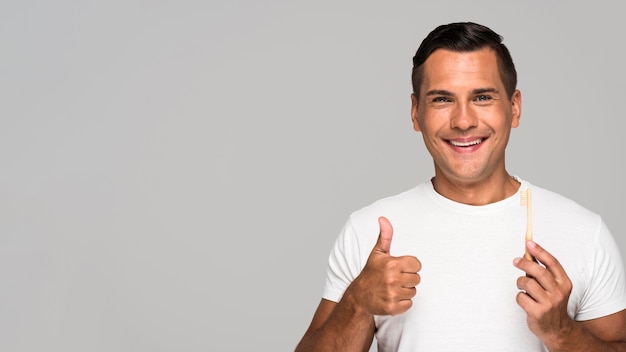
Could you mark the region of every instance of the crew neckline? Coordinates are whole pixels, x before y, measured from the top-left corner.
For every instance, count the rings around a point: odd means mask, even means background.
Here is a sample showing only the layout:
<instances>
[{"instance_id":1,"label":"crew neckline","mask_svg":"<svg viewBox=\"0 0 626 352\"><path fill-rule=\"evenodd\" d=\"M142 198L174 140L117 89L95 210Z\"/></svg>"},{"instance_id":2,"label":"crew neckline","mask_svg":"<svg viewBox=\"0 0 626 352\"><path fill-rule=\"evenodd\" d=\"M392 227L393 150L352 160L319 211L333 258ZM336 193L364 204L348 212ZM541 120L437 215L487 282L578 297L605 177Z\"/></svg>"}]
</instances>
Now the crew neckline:
<instances>
[{"instance_id":1,"label":"crew neckline","mask_svg":"<svg viewBox=\"0 0 626 352\"><path fill-rule=\"evenodd\" d=\"M428 195L440 204L453 209L464 212L475 212L492 211L496 209L500 209L509 207L512 205L520 205L520 194L521 190L532 187L529 183L523 180L516 175L512 175L513 178L520 183L520 185L514 194L502 200L484 205L471 205L457 202L443 196L436 191L430 179L424 183L424 189Z\"/></svg>"}]
</instances>

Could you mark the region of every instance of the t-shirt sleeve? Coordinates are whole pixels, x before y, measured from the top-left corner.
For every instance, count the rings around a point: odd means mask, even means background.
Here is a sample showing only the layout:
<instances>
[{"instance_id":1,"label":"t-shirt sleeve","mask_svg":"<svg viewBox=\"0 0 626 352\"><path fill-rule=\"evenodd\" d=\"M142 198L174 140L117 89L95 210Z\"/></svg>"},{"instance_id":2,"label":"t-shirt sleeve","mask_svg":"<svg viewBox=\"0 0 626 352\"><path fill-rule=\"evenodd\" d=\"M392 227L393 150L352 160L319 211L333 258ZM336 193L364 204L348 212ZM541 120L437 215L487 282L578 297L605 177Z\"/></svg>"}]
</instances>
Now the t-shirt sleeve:
<instances>
[{"instance_id":1,"label":"t-shirt sleeve","mask_svg":"<svg viewBox=\"0 0 626 352\"><path fill-rule=\"evenodd\" d=\"M330 301L339 302L346 289L350 284L359 274L361 270L361 263L358 243L356 233L351 221L348 220L337 238L329 256L326 278L322 297Z\"/></svg>"},{"instance_id":2,"label":"t-shirt sleeve","mask_svg":"<svg viewBox=\"0 0 626 352\"><path fill-rule=\"evenodd\" d=\"M591 271L589 284L583 295L580 308L575 317L576 320L583 321L603 317L620 311L626 308L626 280L623 261L621 255L614 239L604 222L602 222L599 231L593 255L590 259L589 267Z\"/></svg>"}]
</instances>

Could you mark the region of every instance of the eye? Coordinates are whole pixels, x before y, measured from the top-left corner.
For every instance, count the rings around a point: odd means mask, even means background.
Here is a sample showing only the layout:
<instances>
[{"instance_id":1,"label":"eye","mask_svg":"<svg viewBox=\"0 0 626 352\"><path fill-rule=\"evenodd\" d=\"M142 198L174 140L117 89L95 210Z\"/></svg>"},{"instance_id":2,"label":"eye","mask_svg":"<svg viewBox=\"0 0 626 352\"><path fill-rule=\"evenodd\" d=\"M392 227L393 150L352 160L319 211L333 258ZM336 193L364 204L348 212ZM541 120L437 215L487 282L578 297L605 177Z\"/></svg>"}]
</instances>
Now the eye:
<instances>
[{"instance_id":1,"label":"eye","mask_svg":"<svg viewBox=\"0 0 626 352\"><path fill-rule=\"evenodd\" d=\"M480 95L475 96L473 100L477 103L480 104L487 104L493 101L493 97L489 95L482 94Z\"/></svg>"},{"instance_id":2,"label":"eye","mask_svg":"<svg viewBox=\"0 0 626 352\"><path fill-rule=\"evenodd\" d=\"M434 97L432 100L433 103L443 103L450 102L450 99L444 96L436 96L438 97Z\"/></svg>"}]
</instances>

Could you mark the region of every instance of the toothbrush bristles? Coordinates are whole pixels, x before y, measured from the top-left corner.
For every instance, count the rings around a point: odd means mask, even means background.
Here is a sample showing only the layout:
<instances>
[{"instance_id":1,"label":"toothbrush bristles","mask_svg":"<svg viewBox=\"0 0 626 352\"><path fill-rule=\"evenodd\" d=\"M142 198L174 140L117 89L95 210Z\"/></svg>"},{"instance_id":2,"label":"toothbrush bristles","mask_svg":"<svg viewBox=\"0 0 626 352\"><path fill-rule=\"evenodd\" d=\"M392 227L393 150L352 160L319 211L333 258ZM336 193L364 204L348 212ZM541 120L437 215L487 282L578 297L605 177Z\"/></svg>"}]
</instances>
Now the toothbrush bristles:
<instances>
[{"instance_id":1,"label":"toothbrush bristles","mask_svg":"<svg viewBox=\"0 0 626 352\"><path fill-rule=\"evenodd\" d=\"M528 198L530 190L528 189L526 189L521 191L521 195L520 204L524 206L527 206L528 204Z\"/></svg>"}]
</instances>

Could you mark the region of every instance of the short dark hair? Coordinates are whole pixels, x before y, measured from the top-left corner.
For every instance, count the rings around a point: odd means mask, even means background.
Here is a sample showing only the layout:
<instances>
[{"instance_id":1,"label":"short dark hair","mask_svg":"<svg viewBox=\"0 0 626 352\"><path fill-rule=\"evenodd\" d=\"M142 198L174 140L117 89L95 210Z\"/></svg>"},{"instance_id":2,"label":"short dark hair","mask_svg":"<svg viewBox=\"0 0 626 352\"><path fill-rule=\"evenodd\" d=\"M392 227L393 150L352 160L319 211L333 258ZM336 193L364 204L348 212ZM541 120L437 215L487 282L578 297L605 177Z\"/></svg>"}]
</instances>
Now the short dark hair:
<instances>
[{"instance_id":1,"label":"short dark hair","mask_svg":"<svg viewBox=\"0 0 626 352\"><path fill-rule=\"evenodd\" d=\"M428 35L422 42L413 58L412 80L413 92L415 95L419 95L419 91L423 78L423 64L432 53L438 49L445 49L457 52L471 52L486 48L493 50L496 55L500 77L505 87L506 92L509 98L511 98L516 88L517 82L517 73L510 53L506 46L502 43L503 37L496 33L488 27L478 24L470 22L458 22L439 26L429 33Z\"/></svg>"}]
</instances>

